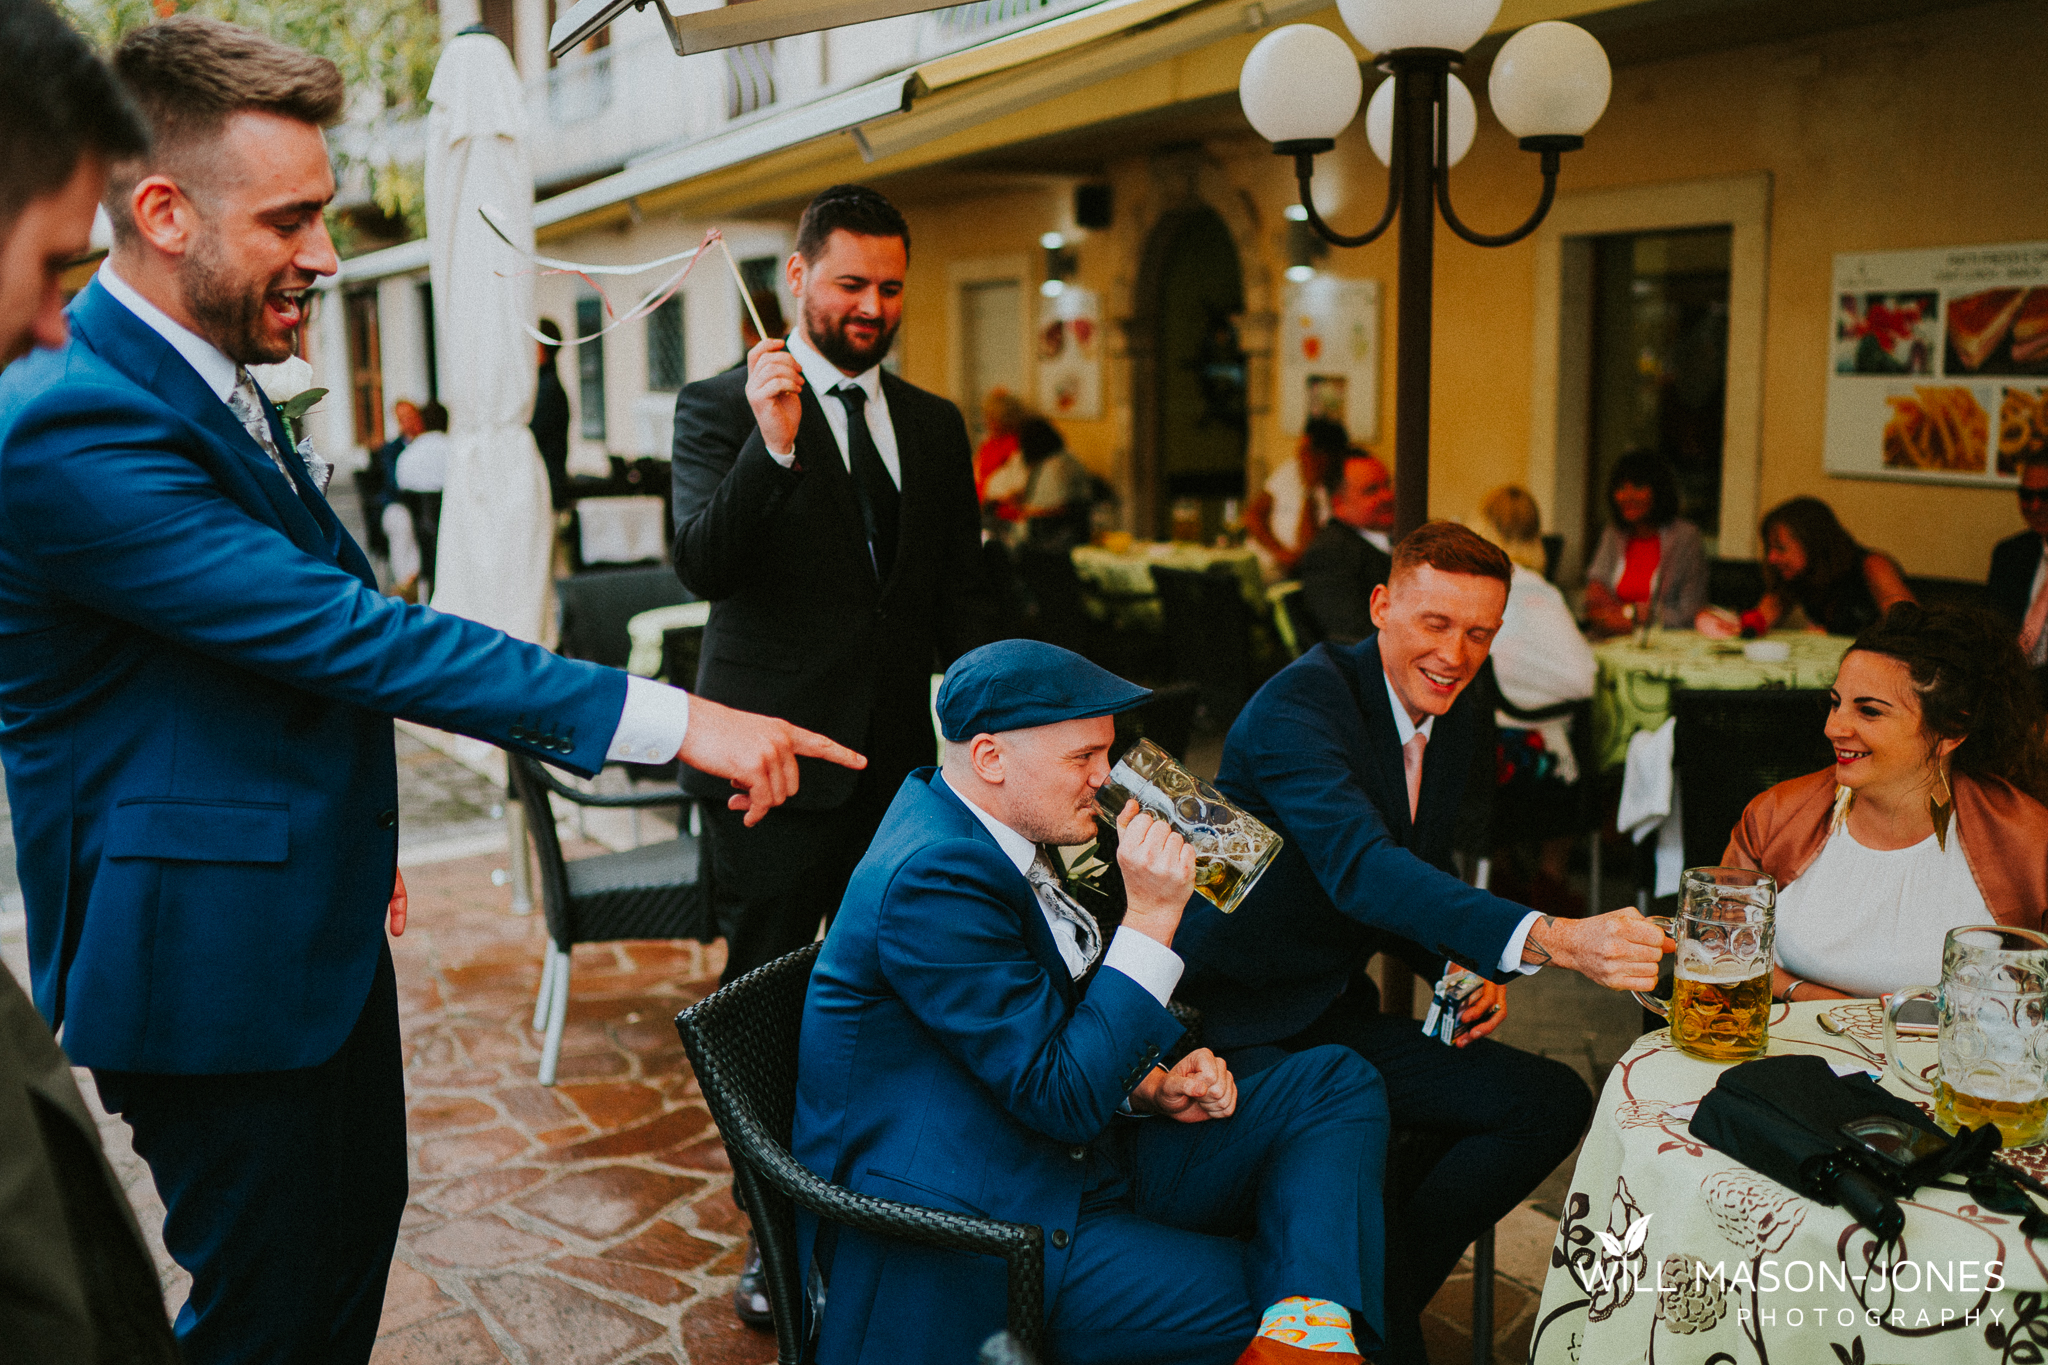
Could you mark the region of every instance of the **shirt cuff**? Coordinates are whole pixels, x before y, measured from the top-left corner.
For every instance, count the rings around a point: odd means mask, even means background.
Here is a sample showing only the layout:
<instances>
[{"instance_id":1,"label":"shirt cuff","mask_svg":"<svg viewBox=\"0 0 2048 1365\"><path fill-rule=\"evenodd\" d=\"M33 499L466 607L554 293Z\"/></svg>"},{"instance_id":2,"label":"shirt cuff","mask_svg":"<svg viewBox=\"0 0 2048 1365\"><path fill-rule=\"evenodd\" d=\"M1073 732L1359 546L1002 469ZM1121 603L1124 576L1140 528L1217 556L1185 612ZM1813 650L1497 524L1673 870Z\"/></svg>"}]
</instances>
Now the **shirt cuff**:
<instances>
[{"instance_id":1,"label":"shirt cuff","mask_svg":"<svg viewBox=\"0 0 2048 1365\"><path fill-rule=\"evenodd\" d=\"M1120 971L1150 993L1162 1007L1167 1006L1184 969L1183 961L1169 948L1134 930L1119 926L1103 959L1103 967Z\"/></svg>"},{"instance_id":2,"label":"shirt cuff","mask_svg":"<svg viewBox=\"0 0 2048 1365\"><path fill-rule=\"evenodd\" d=\"M1534 925L1541 916L1539 912L1531 911L1520 923L1509 939L1500 961L1500 971L1505 972L1518 972L1522 974L1533 974L1540 969L1541 964L1522 961L1523 948L1528 935Z\"/></svg>"},{"instance_id":3,"label":"shirt cuff","mask_svg":"<svg viewBox=\"0 0 2048 1365\"><path fill-rule=\"evenodd\" d=\"M795 458L795 449L793 445L788 451L779 453L772 450L767 451L768 456L786 470L794 468Z\"/></svg>"},{"instance_id":4,"label":"shirt cuff","mask_svg":"<svg viewBox=\"0 0 2048 1365\"><path fill-rule=\"evenodd\" d=\"M643 677L628 675L626 699L607 753L607 760L660 765L676 758L687 732L689 717L689 694Z\"/></svg>"}]
</instances>

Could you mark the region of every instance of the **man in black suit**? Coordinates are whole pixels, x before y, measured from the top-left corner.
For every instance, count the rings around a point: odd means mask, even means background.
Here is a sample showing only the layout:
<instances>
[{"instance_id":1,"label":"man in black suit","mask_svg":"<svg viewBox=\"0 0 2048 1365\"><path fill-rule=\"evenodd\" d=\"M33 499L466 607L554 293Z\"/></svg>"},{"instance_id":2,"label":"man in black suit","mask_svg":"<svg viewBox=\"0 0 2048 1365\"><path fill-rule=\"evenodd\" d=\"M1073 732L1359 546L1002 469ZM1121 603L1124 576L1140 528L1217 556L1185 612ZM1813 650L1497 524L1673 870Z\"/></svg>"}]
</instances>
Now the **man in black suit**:
<instances>
[{"instance_id":1,"label":"man in black suit","mask_svg":"<svg viewBox=\"0 0 2048 1365\"><path fill-rule=\"evenodd\" d=\"M534 407L529 426L547 471L552 505L558 512L569 505L568 491L570 483L567 467L570 412L567 395L557 370L557 359L562 337L560 326L551 318L543 317L536 329L551 340L536 344L538 378Z\"/></svg>"},{"instance_id":2,"label":"man in black suit","mask_svg":"<svg viewBox=\"0 0 2048 1365\"><path fill-rule=\"evenodd\" d=\"M712 604L697 682L701 693L789 719L802 717L824 734L857 740L870 765L859 777L808 768L795 806L774 823L747 829L715 801L708 839L721 925L728 942L727 981L810 941L837 901L903 778L937 753L929 709L929 675L984 638L988 618L967 433L957 408L880 370L900 321L909 229L893 204L865 186L838 186L822 192L806 209L785 271L802 316L787 341L771 337L753 346L746 366L688 386L678 396L674 434L674 564L682 583ZM724 795L695 778L705 796Z\"/></svg>"},{"instance_id":3,"label":"man in black suit","mask_svg":"<svg viewBox=\"0 0 2048 1365\"><path fill-rule=\"evenodd\" d=\"M1373 632L1369 605L1374 588L1387 582L1392 563L1390 537L1394 516L1394 500L1387 468L1375 456L1355 449L1334 472L1330 484L1331 519L1320 529L1303 554L1296 569L1306 607L1325 638L1332 644L1351 645Z\"/></svg>"},{"instance_id":4,"label":"man in black suit","mask_svg":"<svg viewBox=\"0 0 2048 1365\"><path fill-rule=\"evenodd\" d=\"M2034 454L2024 457L2019 470L2018 495L2021 513L2029 529L2000 541L1994 549L1987 586L1987 604L2006 618L2019 634L2020 645L2034 671L2038 691L2048 697L2048 620L2031 621L2035 600L2048 590L2048 455ZM2039 613L2048 619L2048 604Z\"/></svg>"}]
</instances>

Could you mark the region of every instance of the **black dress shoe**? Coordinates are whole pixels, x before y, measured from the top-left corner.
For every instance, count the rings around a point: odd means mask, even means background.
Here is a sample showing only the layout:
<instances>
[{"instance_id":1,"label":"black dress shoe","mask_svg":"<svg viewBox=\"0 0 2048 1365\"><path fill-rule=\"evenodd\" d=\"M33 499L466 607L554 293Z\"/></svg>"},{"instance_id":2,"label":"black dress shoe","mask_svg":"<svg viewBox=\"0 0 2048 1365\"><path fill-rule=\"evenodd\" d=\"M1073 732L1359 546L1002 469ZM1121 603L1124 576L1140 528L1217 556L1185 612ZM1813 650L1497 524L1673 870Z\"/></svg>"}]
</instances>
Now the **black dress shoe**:
<instances>
[{"instance_id":1,"label":"black dress shoe","mask_svg":"<svg viewBox=\"0 0 2048 1365\"><path fill-rule=\"evenodd\" d=\"M761 1255L757 1241L750 1234L742 1270L732 1300L735 1313L743 1324L755 1330L774 1331L774 1317L767 1293Z\"/></svg>"}]
</instances>

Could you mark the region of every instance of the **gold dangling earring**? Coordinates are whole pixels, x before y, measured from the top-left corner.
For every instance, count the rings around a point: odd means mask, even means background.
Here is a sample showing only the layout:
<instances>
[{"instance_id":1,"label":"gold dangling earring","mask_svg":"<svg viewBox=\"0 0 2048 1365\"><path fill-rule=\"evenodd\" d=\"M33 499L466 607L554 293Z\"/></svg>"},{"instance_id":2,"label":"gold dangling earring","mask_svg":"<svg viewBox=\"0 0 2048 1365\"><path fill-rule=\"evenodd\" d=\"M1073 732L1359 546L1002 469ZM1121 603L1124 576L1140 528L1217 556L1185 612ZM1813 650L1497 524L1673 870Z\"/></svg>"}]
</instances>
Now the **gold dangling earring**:
<instances>
[{"instance_id":1,"label":"gold dangling earring","mask_svg":"<svg viewBox=\"0 0 2048 1365\"><path fill-rule=\"evenodd\" d=\"M1829 838L1834 837L1842 828L1846 822L1853 800L1853 789L1838 785L1834 800L1828 831Z\"/></svg>"},{"instance_id":2,"label":"gold dangling earring","mask_svg":"<svg viewBox=\"0 0 2048 1365\"><path fill-rule=\"evenodd\" d=\"M1948 761L1944 758L1937 762L1937 776L1942 794L1938 797L1930 794L1928 808L1940 851L1945 852L1947 835L1953 815L1954 807L1953 794L1948 778Z\"/></svg>"}]
</instances>

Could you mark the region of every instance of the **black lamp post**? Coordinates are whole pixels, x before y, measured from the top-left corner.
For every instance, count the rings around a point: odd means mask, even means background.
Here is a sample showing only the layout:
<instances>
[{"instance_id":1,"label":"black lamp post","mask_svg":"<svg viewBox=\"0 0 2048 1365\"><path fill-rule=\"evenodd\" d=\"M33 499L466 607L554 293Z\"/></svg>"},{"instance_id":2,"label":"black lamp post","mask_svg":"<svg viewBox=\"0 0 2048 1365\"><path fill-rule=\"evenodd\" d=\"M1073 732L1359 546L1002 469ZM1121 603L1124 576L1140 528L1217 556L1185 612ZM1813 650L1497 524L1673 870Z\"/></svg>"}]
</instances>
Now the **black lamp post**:
<instances>
[{"instance_id":1,"label":"black lamp post","mask_svg":"<svg viewBox=\"0 0 2048 1365\"><path fill-rule=\"evenodd\" d=\"M1248 118L1280 155L1293 156L1300 200L1309 227L1332 246L1355 247L1375 241L1399 218L1395 447L1396 537L1427 520L1435 213L1465 242L1504 247L1534 232L1553 202L1561 154L1583 147L1584 134L1603 112L1612 80L1604 52L1586 31L1554 20L1533 25L1511 38L1495 59L1489 91L1496 114L1527 150L1539 154L1543 187L1528 221L1508 232L1489 234L1465 226L1452 207L1448 171L1471 145L1476 119L1470 94L1451 72L1492 21L1499 0L1344 0L1339 9L1360 43L1382 54L1377 66L1393 75L1377 89L1366 114L1368 140L1389 169L1387 200L1379 221L1363 233L1343 235L1324 222L1311 197L1314 157L1335 147L1335 136L1355 118L1363 86L1352 51L1335 33L1313 25L1289 25L1265 37L1246 58L1239 91Z\"/></svg>"}]
</instances>

